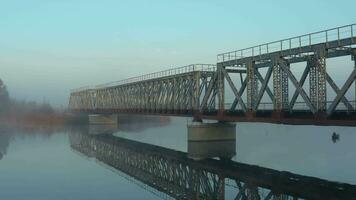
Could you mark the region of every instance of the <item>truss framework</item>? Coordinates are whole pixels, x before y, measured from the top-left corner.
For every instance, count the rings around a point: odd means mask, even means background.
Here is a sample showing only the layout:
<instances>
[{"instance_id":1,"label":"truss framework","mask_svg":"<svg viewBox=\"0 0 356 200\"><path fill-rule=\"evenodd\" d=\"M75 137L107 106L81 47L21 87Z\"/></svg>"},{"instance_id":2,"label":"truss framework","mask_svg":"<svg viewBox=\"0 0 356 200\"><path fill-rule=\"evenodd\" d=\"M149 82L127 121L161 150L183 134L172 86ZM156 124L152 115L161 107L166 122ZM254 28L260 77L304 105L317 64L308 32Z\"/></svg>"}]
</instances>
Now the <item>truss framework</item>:
<instances>
[{"instance_id":1,"label":"truss framework","mask_svg":"<svg viewBox=\"0 0 356 200\"><path fill-rule=\"evenodd\" d=\"M258 112L282 113L279 115L273 115L269 117L277 116L282 117L293 114L303 112L307 115L311 114L316 119L331 119L335 113L356 113L356 65L340 88L327 72L327 60L334 57L349 56L354 60L356 53L356 39L353 35L353 30L356 25L351 25L321 32L327 35L325 42L315 43L311 41L314 33L309 35L309 43L302 45L301 40L304 36L296 37L300 39L299 46L294 46L290 43L288 49L282 48L285 41L293 42L295 38L280 41L272 44L281 44L279 51L262 51L261 48L269 45L260 45L258 55L253 53L256 47L252 47L252 55L243 56L244 49L240 51L242 56L234 55L230 52L218 56L224 58L216 64L213 70L195 70L195 65L190 65L194 70L171 74L171 71L180 71L181 67L148 79L144 77L124 84L94 88L89 88L73 91L70 96L69 106L72 110L92 112L99 112L103 111L115 113L125 112L134 113L175 114L186 114L194 116L216 115L219 120L232 113L236 113L240 116L250 117L254 118ZM307 63L300 79L297 81L296 74L292 73L293 63ZM351 34L347 37L338 37L332 40L328 37L331 31L338 31L351 28ZM226 88L231 88L234 98L233 102L225 102ZM354 98L350 100L346 95L353 83L355 83ZM240 73L240 87L237 81L231 78L234 73ZM327 98L330 92L336 93L336 97L332 99ZM302 86L309 81L309 92ZM266 92L271 102L267 102L263 97ZM265 75L261 74L260 68L267 68ZM328 91L328 83L332 91Z\"/></svg>"},{"instance_id":2,"label":"truss framework","mask_svg":"<svg viewBox=\"0 0 356 200\"><path fill-rule=\"evenodd\" d=\"M302 96L303 102L298 102L299 106L303 104L303 111L309 111L314 115L319 117L321 116L328 117L333 113L341 101L344 106L340 109L350 112L356 111L351 100L350 102L345 96L355 78L355 70L350 73L343 86L339 88L326 70L326 62L327 58L349 55L355 55L355 49L342 50L334 49L327 51L323 48L310 53L306 55L295 55L292 57L280 57L282 56L272 57L267 60L262 60L249 61L244 64L234 65L223 65L226 63L218 63L225 78L234 93L235 99L228 110L232 111L240 111L244 112L251 111L256 112L264 109L260 106L264 104L261 100L265 92L272 99L273 107L268 108L276 112L295 112L295 106L297 102L298 96ZM234 68L238 69L246 67L246 83L242 84L239 91L235 81L231 80L230 75L235 70L226 70L226 68ZM291 70L291 63L303 62L307 63L299 82ZM327 101L327 82L331 87L332 91L338 95L334 100ZM308 77L309 79L309 95L303 87ZM264 78L259 71L262 68L268 68ZM294 93L291 93L289 83L292 83L295 89ZM247 90L246 99L241 98L246 86ZM268 87L270 82L272 82L273 88L273 93ZM323 54L319 53L323 50ZM240 104L240 108L236 107Z\"/></svg>"},{"instance_id":3,"label":"truss framework","mask_svg":"<svg viewBox=\"0 0 356 200\"><path fill-rule=\"evenodd\" d=\"M149 80L122 85L105 88L94 89L90 89L83 91L75 92L71 94L69 104L72 109L104 110L111 109L112 111L123 112L132 112L136 113L145 112L170 113L190 113L199 112L200 109L212 110L216 110L216 103L217 87L215 83L217 82L216 72L208 71L195 71L191 72ZM206 95L208 97L201 98Z\"/></svg>"}]
</instances>

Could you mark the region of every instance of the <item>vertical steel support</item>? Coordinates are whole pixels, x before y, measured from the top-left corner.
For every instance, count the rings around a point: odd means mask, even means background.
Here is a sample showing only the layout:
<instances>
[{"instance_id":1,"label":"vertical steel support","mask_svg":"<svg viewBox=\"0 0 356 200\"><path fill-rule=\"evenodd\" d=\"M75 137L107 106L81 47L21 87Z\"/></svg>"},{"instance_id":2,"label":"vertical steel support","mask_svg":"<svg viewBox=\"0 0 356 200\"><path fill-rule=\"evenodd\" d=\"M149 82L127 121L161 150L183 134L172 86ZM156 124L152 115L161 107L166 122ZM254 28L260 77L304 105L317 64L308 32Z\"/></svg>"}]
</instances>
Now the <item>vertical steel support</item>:
<instances>
[{"instance_id":1,"label":"vertical steel support","mask_svg":"<svg viewBox=\"0 0 356 200\"><path fill-rule=\"evenodd\" d=\"M318 58L312 57L309 61L310 71L309 76L310 98L313 105L318 111L319 112L325 112L326 110L326 68L325 57L321 56Z\"/></svg>"},{"instance_id":2,"label":"vertical steel support","mask_svg":"<svg viewBox=\"0 0 356 200\"><path fill-rule=\"evenodd\" d=\"M250 111L254 111L255 109L256 102L258 95L258 78L256 75L254 67L254 62L252 61L248 63L247 64L247 110Z\"/></svg>"},{"instance_id":3,"label":"vertical steel support","mask_svg":"<svg viewBox=\"0 0 356 200\"><path fill-rule=\"evenodd\" d=\"M177 80L176 78L172 78L174 79L170 82L174 85L173 89L172 100L173 98L172 104L172 108L173 112L176 112L178 110L177 97L178 93L177 88L178 88L177 84Z\"/></svg>"},{"instance_id":4,"label":"vertical steel support","mask_svg":"<svg viewBox=\"0 0 356 200\"><path fill-rule=\"evenodd\" d=\"M314 58L307 62L311 62L309 64L310 68L309 77L309 93L310 99L312 103L313 106L318 109L317 102L318 97L317 96L317 68L315 62L316 64L315 58Z\"/></svg>"},{"instance_id":5,"label":"vertical steel support","mask_svg":"<svg viewBox=\"0 0 356 200\"><path fill-rule=\"evenodd\" d=\"M274 110L277 111L288 110L289 108L289 99L288 94L289 96L288 85L288 77L287 73L283 69L282 71L281 65L285 65L289 70L289 64L282 60L279 59L274 62L273 73L273 80L274 100Z\"/></svg>"},{"instance_id":6,"label":"vertical steel support","mask_svg":"<svg viewBox=\"0 0 356 200\"><path fill-rule=\"evenodd\" d=\"M92 91L94 92L91 92L91 96L93 97L90 98L92 103L92 107L90 108L95 109L96 109L97 106L96 101L96 95L97 95L96 91Z\"/></svg>"},{"instance_id":7,"label":"vertical steel support","mask_svg":"<svg viewBox=\"0 0 356 200\"><path fill-rule=\"evenodd\" d=\"M223 67L224 66L219 65L217 66L218 80L218 94L219 106L218 110L219 114L223 114L225 109L224 106L225 101L224 96L225 89L224 88L224 76L222 71Z\"/></svg>"},{"instance_id":8,"label":"vertical steel support","mask_svg":"<svg viewBox=\"0 0 356 200\"><path fill-rule=\"evenodd\" d=\"M355 87L354 85L355 89L354 87L355 91L353 92L355 92L354 105L353 106L356 111L356 78L355 76L354 83ZM352 56L352 58L354 62L354 69L356 69L356 55L355 52Z\"/></svg>"},{"instance_id":9,"label":"vertical steel support","mask_svg":"<svg viewBox=\"0 0 356 200\"><path fill-rule=\"evenodd\" d=\"M274 99L273 103L275 112L276 111L281 111L282 107L281 98L282 97L281 90L281 82L280 77L281 79L280 72L281 74L281 69L278 63L274 63L273 70L273 85Z\"/></svg>"},{"instance_id":10,"label":"vertical steel support","mask_svg":"<svg viewBox=\"0 0 356 200\"><path fill-rule=\"evenodd\" d=\"M318 110L325 113L326 109L327 96L326 89L326 60L324 56L317 61L319 61L318 64Z\"/></svg>"},{"instance_id":11,"label":"vertical steel support","mask_svg":"<svg viewBox=\"0 0 356 200\"><path fill-rule=\"evenodd\" d=\"M282 69L280 76L281 74L281 81L282 97L281 98L282 102L282 109L285 110L289 110L289 96L288 98L289 93L288 89L289 89L288 81L288 77L287 73L283 70ZM291 68L290 67L289 63L285 63L287 68Z\"/></svg>"}]
</instances>

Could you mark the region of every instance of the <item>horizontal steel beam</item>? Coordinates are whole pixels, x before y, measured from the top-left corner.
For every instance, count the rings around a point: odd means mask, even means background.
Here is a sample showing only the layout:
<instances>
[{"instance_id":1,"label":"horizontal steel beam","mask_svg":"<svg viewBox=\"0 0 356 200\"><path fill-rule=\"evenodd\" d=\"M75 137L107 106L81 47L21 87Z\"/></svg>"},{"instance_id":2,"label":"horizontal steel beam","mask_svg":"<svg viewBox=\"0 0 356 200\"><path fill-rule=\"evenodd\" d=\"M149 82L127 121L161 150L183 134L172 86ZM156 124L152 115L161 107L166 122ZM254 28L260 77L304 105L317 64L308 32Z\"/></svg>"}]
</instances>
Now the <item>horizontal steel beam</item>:
<instances>
[{"instance_id":1,"label":"horizontal steel beam","mask_svg":"<svg viewBox=\"0 0 356 200\"><path fill-rule=\"evenodd\" d=\"M353 53L356 49L354 48L349 48L347 49L329 49L329 50L325 52L325 58L334 58L339 57L352 55ZM316 55L312 54L307 54L305 55L299 55L287 57L283 57L284 60L289 61L287 62L291 64L295 63L306 62L312 57ZM282 56L277 55L277 57L270 57L269 59L263 60L258 61L254 66L256 68L264 68L269 67L269 66L274 63L270 60L277 58L279 58ZM242 63L238 64L227 65L224 67L232 67L234 66L243 67L245 66L244 63ZM220 65L219 62L218 65Z\"/></svg>"}]
</instances>

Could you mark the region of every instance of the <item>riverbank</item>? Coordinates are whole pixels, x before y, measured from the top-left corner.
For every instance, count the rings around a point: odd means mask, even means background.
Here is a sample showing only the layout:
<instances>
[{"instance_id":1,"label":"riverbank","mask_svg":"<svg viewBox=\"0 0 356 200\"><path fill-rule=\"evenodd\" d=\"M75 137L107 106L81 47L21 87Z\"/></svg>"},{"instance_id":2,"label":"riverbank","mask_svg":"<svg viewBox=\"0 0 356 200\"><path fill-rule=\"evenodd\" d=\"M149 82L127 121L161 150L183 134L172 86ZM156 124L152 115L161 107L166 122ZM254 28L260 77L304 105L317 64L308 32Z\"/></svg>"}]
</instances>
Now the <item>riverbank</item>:
<instances>
[{"instance_id":1,"label":"riverbank","mask_svg":"<svg viewBox=\"0 0 356 200\"><path fill-rule=\"evenodd\" d=\"M65 112L55 112L51 113L25 113L27 114L19 113L4 113L0 114L0 124L7 125L7 126L26 127L62 127L75 124L85 124L87 123L87 119L85 116L75 115Z\"/></svg>"},{"instance_id":2,"label":"riverbank","mask_svg":"<svg viewBox=\"0 0 356 200\"><path fill-rule=\"evenodd\" d=\"M44 128L45 129L60 129L64 127L82 125L88 125L88 115L82 114L73 114L69 112L63 112L55 111L57 112L45 113L0 113L0 125L28 129ZM127 130L133 130L137 131L143 128L143 127L152 126L152 127L169 124L170 122L170 117L162 116L136 115L132 115L122 114L124 115L119 115L118 120L122 129Z\"/></svg>"}]
</instances>

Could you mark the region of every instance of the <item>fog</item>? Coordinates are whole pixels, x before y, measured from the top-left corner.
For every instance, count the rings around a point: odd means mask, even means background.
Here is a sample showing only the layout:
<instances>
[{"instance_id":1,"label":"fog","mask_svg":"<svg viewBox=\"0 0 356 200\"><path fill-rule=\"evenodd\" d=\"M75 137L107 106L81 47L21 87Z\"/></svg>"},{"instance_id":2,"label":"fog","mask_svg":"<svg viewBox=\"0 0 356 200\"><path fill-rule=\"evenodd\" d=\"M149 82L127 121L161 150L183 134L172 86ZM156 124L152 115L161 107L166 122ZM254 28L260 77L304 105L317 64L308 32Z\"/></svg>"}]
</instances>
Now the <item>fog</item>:
<instances>
[{"instance_id":1,"label":"fog","mask_svg":"<svg viewBox=\"0 0 356 200\"><path fill-rule=\"evenodd\" d=\"M217 54L258 44L355 22L356 18L353 13L356 2L351 0L337 1L303 1L289 5L280 0L272 2L250 1L174 1L169 3L165 1L144 2L118 1L109 0L105 1L25 1L16 0L1 3L0 12L0 24L2 28L0 35L0 78L5 81L13 97L21 100L42 102L47 101L55 107L67 106L69 90L74 88L114 81L147 73L194 63L215 63ZM333 10L332 16L327 12L318 12L318 10Z\"/></svg>"}]
</instances>

